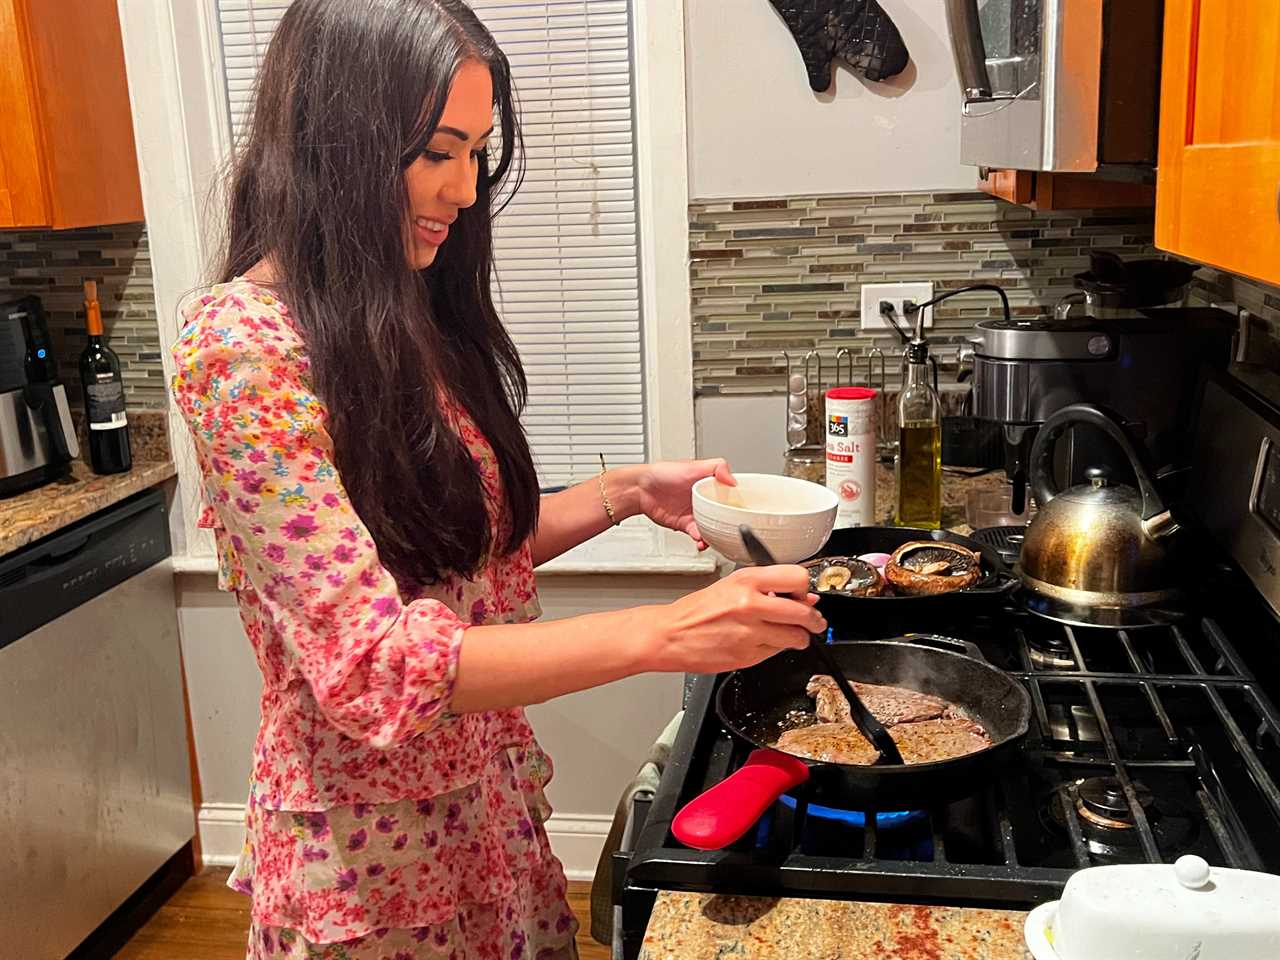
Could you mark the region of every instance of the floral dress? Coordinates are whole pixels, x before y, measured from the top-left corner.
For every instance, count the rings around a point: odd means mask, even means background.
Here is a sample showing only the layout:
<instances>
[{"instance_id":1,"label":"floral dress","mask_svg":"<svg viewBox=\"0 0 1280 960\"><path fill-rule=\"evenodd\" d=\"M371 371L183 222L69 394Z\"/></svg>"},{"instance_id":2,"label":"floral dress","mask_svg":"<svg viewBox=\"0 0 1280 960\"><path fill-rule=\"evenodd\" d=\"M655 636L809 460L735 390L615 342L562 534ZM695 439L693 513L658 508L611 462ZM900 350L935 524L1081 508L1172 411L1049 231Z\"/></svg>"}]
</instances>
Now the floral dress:
<instances>
[{"instance_id":1,"label":"floral dress","mask_svg":"<svg viewBox=\"0 0 1280 960\"><path fill-rule=\"evenodd\" d=\"M550 810L543 791L552 771L521 709L459 714L449 709L460 649L470 625L525 622L539 615L529 544L509 556L494 558L474 580L448 579L411 596L402 594L346 495L333 463L324 407L312 391L305 346L284 305L265 287L240 279L218 286L191 306L174 351L177 369L172 392L194 438L207 506L199 522L215 531L221 587L234 592L264 680L246 819L246 840L230 885L252 896L251 960L443 960L572 957L576 923L566 903L566 880L543 829ZM499 472L492 449L462 408L448 411L481 476L496 541L505 528Z\"/></svg>"}]
</instances>

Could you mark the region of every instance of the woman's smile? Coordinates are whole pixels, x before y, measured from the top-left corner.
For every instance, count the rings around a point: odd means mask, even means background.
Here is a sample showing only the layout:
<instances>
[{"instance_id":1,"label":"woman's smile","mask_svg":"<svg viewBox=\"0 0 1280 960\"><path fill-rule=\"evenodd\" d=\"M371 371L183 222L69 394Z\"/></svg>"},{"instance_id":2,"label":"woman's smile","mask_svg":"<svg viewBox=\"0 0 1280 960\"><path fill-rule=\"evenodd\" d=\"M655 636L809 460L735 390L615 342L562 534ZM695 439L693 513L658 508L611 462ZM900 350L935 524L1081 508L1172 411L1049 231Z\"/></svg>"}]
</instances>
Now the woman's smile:
<instances>
[{"instance_id":1,"label":"woman's smile","mask_svg":"<svg viewBox=\"0 0 1280 960\"><path fill-rule=\"evenodd\" d=\"M419 216L414 218L414 230L418 239L433 246L438 247L444 243L447 238L449 230L449 223L452 222L452 218L448 221Z\"/></svg>"}]
</instances>

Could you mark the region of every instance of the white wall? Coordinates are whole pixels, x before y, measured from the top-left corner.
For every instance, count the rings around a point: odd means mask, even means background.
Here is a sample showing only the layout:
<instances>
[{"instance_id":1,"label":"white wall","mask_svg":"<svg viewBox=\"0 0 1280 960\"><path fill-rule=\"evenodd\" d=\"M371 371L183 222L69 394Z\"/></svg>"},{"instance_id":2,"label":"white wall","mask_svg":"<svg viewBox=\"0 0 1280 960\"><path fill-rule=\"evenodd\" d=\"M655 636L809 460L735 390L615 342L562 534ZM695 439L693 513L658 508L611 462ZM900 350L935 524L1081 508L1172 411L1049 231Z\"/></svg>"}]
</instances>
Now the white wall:
<instances>
[{"instance_id":1,"label":"white wall","mask_svg":"<svg viewBox=\"0 0 1280 960\"><path fill-rule=\"evenodd\" d=\"M880 0L896 24L912 57L905 73L885 83L870 83L837 62L832 90L818 95L810 89L800 53L784 22L768 0L686 0L686 71L691 199L708 199L976 188L976 169L959 164L960 94L945 24L943 0Z\"/></svg>"},{"instance_id":2,"label":"white wall","mask_svg":"<svg viewBox=\"0 0 1280 960\"><path fill-rule=\"evenodd\" d=\"M696 398L695 406L696 455L703 458L724 457L737 472L781 473L783 466L783 453L787 449L785 423L786 397L781 394L767 395L715 395Z\"/></svg>"},{"instance_id":3,"label":"white wall","mask_svg":"<svg viewBox=\"0 0 1280 960\"><path fill-rule=\"evenodd\" d=\"M589 878L620 795L644 760L653 741L680 707L681 677L674 675L645 675L529 708L529 715L541 743L553 759L556 775L547 792L556 812L548 828L553 845L573 878ZM178 613L202 790L201 833L206 863L230 863L243 842L241 825L253 742L257 729L260 676L249 644L243 633L233 597L217 590L215 576L190 573L177 578ZM547 620L633 605L669 602L709 582L705 579L677 576L544 576L538 584Z\"/></svg>"}]
</instances>

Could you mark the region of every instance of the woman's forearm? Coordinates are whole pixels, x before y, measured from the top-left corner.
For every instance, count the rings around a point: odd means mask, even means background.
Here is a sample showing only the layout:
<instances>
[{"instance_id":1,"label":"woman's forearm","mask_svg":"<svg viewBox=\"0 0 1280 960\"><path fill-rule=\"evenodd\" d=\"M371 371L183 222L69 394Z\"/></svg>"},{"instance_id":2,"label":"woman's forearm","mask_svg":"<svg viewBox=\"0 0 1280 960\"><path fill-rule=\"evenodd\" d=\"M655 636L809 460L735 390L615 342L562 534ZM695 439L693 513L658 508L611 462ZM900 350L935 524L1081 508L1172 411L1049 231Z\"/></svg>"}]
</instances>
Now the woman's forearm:
<instances>
[{"instance_id":1,"label":"woman's forearm","mask_svg":"<svg viewBox=\"0 0 1280 960\"><path fill-rule=\"evenodd\" d=\"M510 625L477 626L468 629L460 651L451 709L459 713L501 709L538 703L566 694L610 682L651 669L653 607L640 607L620 611L586 615L555 621Z\"/></svg>"},{"instance_id":2,"label":"woman's forearm","mask_svg":"<svg viewBox=\"0 0 1280 960\"><path fill-rule=\"evenodd\" d=\"M784 648L801 649L808 645L810 634L828 629L811 594L801 601L786 598L804 590L808 583L808 571L796 566L747 568L671 603L575 617L552 622L468 627L459 645L449 707L458 714L533 704L643 672L716 673L753 664Z\"/></svg>"},{"instance_id":3,"label":"woman's forearm","mask_svg":"<svg viewBox=\"0 0 1280 960\"><path fill-rule=\"evenodd\" d=\"M542 496L539 520L531 545L534 565L539 565L560 555L608 529L612 524L601 495L599 478L594 478L559 492ZM619 522L639 512L638 480L646 468L641 465L608 470L604 475L605 492L613 509L615 519Z\"/></svg>"}]
</instances>

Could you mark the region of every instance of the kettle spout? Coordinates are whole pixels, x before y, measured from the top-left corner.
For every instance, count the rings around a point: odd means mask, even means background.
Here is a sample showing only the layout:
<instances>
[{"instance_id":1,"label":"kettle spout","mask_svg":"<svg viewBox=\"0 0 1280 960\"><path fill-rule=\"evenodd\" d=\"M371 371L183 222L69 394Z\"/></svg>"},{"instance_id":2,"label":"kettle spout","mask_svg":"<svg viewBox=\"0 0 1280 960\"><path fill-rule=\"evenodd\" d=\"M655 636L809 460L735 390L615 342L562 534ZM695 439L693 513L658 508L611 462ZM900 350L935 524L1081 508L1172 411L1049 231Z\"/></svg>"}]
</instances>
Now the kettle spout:
<instances>
[{"instance_id":1,"label":"kettle spout","mask_svg":"<svg viewBox=\"0 0 1280 960\"><path fill-rule=\"evenodd\" d=\"M1152 539L1160 539L1171 535L1182 529L1168 509L1141 522L1145 534Z\"/></svg>"}]
</instances>

